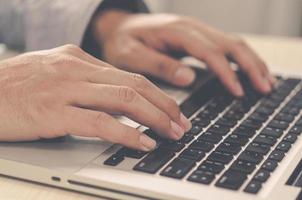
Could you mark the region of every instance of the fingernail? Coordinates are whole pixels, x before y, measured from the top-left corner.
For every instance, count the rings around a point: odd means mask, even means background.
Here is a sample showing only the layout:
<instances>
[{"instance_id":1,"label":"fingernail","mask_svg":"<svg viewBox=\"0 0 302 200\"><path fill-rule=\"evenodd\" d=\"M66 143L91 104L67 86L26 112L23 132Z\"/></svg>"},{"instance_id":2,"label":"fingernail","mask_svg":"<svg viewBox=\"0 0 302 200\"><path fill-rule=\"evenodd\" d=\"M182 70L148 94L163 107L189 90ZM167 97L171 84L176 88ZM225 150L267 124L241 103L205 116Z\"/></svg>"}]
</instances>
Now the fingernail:
<instances>
[{"instance_id":1,"label":"fingernail","mask_svg":"<svg viewBox=\"0 0 302 200\"><path fill-rule=\"evenodd\" d=\"M238 82L240 81L236 81L235 84L234 89L235 87L235 95L238 96L243 96L244 94L243 88L242 87L240 83Z\"/></svg>"},{"instance_id":2,"label":"fingernail","mask_svg":"<svg viewBox=\"0 0 302 200\"><path fill-rule=\"evenodd\" d=\"M142 145L143 145L143 149L144 151L148 151L153 150L156 146L156 142L152 139L147 136L148 135L142 134L141 133L139 140Z\"/></svg>"},{"instance_id":3,"label":"fingernail","mask_svg":"<svg viewBox=\"0 0 302 200\"><path fill-rule=\"evenodd\" d=\"M177 83L181 84L182 85L187 85L193 82L195 78L195 73L191 68L187 67L179 67L175 73L174 77Z\"/></svg>"},{"instance_id":4,"label":"fingernail","mask_svg":"<svg viewBox=\"0 0 302 200\"><path fill-rule=\"evenodd\" d=\"M169 122L171 123L171 126L174 137L175 136L177 137L174 139L179 139L183 136L184 132L184 129L177 124L177 123L173 121Z\"/></svg>"},{"instance_id":5,"label":"fingernail","mask_svg":"<svg viewBox=\"0 0 302 200\"><path fill-rule=\"evenodd\" d=\"M263 84L263 88L264 92L270 92L272 89L271 85L268 79L267 78L263 78L262 80Z\"/></svg>"},{"instance_id":6,"label":"fingernail","mask_svg":"<svg viewBox=\"0 0 302 200\"><path fill-rule=\"evenodd\" d=\"M185 117L183 113L181 113L180 116L180 121L185 129L185 131L187 131L191 129L192 125L191 123L188 119L188 118Z\"/></svg>"}]
</instances>

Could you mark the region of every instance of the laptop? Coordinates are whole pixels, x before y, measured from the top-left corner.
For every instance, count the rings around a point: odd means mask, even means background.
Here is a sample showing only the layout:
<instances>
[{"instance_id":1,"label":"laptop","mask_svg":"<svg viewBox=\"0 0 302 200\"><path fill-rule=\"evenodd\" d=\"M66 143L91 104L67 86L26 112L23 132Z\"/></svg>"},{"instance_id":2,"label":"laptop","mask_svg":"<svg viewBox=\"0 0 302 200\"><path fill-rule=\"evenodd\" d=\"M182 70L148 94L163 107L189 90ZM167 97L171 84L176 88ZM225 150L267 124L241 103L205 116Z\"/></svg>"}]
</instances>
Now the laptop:
<instances>
[{"instance_id":1,"label":"laptop","mask_svg":"<svg viewBox=\"0 0 302 200\"><path fill-rule=\"evenodd\" d=\"M160 138L153 130L121 117L122 122L137 128L157 141L157 148L153 151L148 153L131 149L94 138L68 136L60 138L30 142L0 143L0 174L8 176L109 198L114 199L208 199L215 200L221 199L228 200L241 199L246 200L275 199L302 199L302 97L302 83L300 78L277 76L278 82L276 88L270 95L264 96L253 89L245 75L238 71L238 75L245 90L246 96L240 99L236 99L226 91L217 78L207 72L197 70L198 78L191 88L183 89L177 89L161 85L164 90L178 101L182 111L193 123L192 129L186 133L182 139L176 141Z\"/></svg>"}]
</instances>

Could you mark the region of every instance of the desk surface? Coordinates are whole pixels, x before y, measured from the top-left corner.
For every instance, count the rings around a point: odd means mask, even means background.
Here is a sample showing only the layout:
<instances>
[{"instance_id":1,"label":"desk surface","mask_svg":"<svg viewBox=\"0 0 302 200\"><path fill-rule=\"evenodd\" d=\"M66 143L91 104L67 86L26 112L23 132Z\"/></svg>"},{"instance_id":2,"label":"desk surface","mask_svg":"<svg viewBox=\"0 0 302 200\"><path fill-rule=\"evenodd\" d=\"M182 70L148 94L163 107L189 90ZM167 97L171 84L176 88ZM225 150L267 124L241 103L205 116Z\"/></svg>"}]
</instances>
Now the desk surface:
<instances>
[{"instance_id":1,"label":"desk surface","mask_svg":"<svg viewBox=\"0 0 302 200\"><path fill-rule=\"evenodd\" d=\"M272 71L276 73L283 73L295 75L299 74L302 75L302 39L296 38L278 37L264 36L246 35L242 35L246 40L267 63ZM100 198L83 194L65 190L52 187L48 187L40 184L32 183L4 177L0 176L0 199L32 199L55 200L59 199L70 200L99 200Z\"/></svg>"}]
</instances>

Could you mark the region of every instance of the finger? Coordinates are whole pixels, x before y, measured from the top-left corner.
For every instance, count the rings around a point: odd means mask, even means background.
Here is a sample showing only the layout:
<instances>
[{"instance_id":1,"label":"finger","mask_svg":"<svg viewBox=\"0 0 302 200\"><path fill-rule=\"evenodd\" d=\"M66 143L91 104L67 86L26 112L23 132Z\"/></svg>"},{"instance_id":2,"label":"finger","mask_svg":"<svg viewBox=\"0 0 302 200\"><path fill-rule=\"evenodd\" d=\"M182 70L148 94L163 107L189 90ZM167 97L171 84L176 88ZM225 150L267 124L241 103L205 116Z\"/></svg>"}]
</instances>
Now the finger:
<instances>
[{"instance_id":1,"label":"finger","mask_svg":"<svg viewBox=\"0 0 302 200\"><path fill-rule=\"evenodd\" d=\"M235 73L231 68L222 50L210 41L202 37L199 32L191 31L189 34L187 33L178 32L178 33L165 39L170 43L168 44L173 44L177 46L185 51L190 55L207 63L210 69L217 75L224 85L228 88L230 92L236 96L242 96L244 93Z\"/></svg>"},{"instance_id":2,"label":"finger","mask_svg":"<svg viewBox=\"0 0 302 200\"><path fill-rule=\"evenodd\" d=\"M95 83L102 84L117 85L122 85L130 87L134 89L141 95L161 110L165 112L171 119L181 125L185 130L189 130L191 128L191 124L189 120L181 113L179 107L175 101L156 86L151 82L143 76L135 73L131 73L116 69L105 69L99 70L88 77L89 81ZM114 79L111 77L115 77Z\"/></svg>"},{"instance_id":3,"label":"finger","mask_svg":"<svg viewBox=\"0 0 302 200\"><path fill-rule=\"evenodd\" d=\"M268 69L266 65L254 51L242 40L237 38L232 37L228 37L227 34L223 33L205 25L198 22L197 23L193 23L195 27L214 43L224 49L227 54L231 56L236 63L247 73L252 81L255 88L259 91L266 93L271 90L271 86L275 84L276 80L270 74Z\"/></svg>"},{"instance_id":4,"label":"finger","mask_svg":"<svg viewBox=\"0 0 302 200\"><path fill-rule=\"evenodd\" d=\"M255 61L257 64L261 69L264 75L269 81L273 89L276 85L277 79L272 75L268 68L266 64L256 53L256 52L251 49L250 46L247 46L248 51L250 52L251 56L253 56Z\"/></svg>"},{"instance_id":5,"label":"finger","mask_svg":"<svg viewBox=\"0 0 302 200\"><path fill-rule=\"evenodd\" d=\"M155 148L156 142L152 139L146 135L133 128L120 123L115 119L106 113L75 107L69 105L66 109L66 118L64 124L66 132L72 134L80 136L91 137L98 137L107 141L124 145L128 147L145 151L149 151Z\"/></svg>"},{"instance_id":6,"label":"finger","mask_svg":"<svg viewBox=\"0 0 302 200\"><path fill-rule=\"evenodd\" d=\"M179 61L160 52L150 48L138 41L133 41L133 48L135 52L131 51L125 56L126 64L131 71L136 72L147 74L157 77L172 84L180 86L186 86L192 83L195 78L195 74L193 70ZM137 59L138 57L143 59Z\"/></svg>"},{"instance_id":7,"label":"finger","mask_svg":"<svg viewBox=\"0 0 302 200\"><path fill-rule=\"evenodd\" d=\"M253 83L254 87L259 91L263 93L267 93L271 91L272 88L269 79L268 74L268 70L264 69L266 68L260 60L258 60L248 47L247 47L245 43L242 42L242 43L229 46L229 49L232 56L236 61L241 69L246 72Z\"/></svg>"},{"instance_id":8,"label":"finger","mask_svg":"<svg viewBox=\"0 0 302 200\"><path fill-rule=\"evenodd\" d=\"M71 90L80 92L73 92L70 95L71 100L69 104L81 107L100 110L112 113L116 113L124 115L140 123L153 129L158 133L164 137L175 139L180 139L184 133L184 129L170 118L167 114L160 110L130 87L120 86L105 85L88 83L84 83L80 84L77 84L73 87L77 88Z\"/></svg>"}]
</instances>

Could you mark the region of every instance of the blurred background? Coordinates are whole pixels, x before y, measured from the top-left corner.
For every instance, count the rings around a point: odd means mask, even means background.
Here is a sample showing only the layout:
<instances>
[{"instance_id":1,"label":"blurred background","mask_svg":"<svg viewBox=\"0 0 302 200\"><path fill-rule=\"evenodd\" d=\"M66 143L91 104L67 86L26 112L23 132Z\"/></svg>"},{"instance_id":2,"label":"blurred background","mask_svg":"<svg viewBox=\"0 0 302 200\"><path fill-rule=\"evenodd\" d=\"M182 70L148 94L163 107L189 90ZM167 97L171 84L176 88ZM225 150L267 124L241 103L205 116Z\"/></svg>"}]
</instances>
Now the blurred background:
<instances>
[{"instance_id":1,"label":"blurred background","mask_svg":"<svg viewBox=\"0 0 302 200\"><path fill-rule=\"evenodd\" d=\"M302 36L302 0L146 0L151 9L152 12L167 12L193 16L219 29L230 32L250 33L259 34L290 36Z\"/></svg>"}]
</instances>

